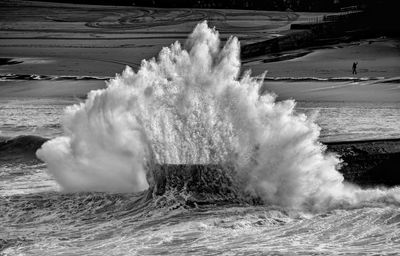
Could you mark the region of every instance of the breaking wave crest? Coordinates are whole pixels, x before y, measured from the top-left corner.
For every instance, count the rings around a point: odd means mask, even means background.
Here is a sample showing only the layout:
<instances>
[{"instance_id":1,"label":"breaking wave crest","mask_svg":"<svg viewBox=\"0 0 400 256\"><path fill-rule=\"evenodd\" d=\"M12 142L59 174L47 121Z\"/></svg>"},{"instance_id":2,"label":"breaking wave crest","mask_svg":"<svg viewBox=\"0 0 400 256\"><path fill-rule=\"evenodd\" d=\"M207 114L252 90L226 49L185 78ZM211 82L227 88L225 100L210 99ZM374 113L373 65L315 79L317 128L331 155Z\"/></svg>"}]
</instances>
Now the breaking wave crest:
<instances>
[{"instance_id":1,"label":"breaking wave crest","mask_svg":"<svg viewBox=\"0 0 400 256\"><path fill-rule=\"evenodd\" d=\"M233 171L235 184L242 192L261 199L263 203L293 207L322 208L345 204L354 204L374 200L400 201L397 190L363 190L343 182L343 177L338 171L341 162L337 155L326 152L326 147L318 141L320 130L313 118L296 112L294 100L278 101L273 93L258 94L264 78L252 78L248 70L240 79L240 46L237 38L232 37L222 47L217 30L208 28L207 22L203 22L196 27L183 48L178 42L161 50L157 59L143 60L140 69L136 72L129 67L107 83L107 88L89 92L86 102L66 108L63 124L65 135L46 142L37 152L37 156L47 163L49 171L66 191L91 191L136 192L146 190L154 177L153 171L157 165L219 165Z\"/></svg>"}]
</instances>

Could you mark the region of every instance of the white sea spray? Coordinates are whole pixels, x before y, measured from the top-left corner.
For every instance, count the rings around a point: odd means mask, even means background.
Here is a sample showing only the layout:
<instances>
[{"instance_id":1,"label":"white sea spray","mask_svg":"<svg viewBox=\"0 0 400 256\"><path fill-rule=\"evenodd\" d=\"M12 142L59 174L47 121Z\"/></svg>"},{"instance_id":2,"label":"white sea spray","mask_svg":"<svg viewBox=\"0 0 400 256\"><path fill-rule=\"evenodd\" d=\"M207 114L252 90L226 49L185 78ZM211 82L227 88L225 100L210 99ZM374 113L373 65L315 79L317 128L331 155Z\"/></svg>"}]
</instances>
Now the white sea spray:
<instances>
[{"instance_id":1,"label":"white sea spray","mask_svg":"<svg viewBox=\"0 0 400 256\"><path fill-rule=\"evenodd\" d=\"M252 78L250 72L245 72L240 79L240 45L236 37L231 37L222 47L217 30L208 28L207 22L203 22L196 27L183 48L178 42L162 49L157 59L143 60L140 69L136 72L129 67L107 83L107 88L89 92L86 102L66 108L63 124L65 135L46 142L36 155L47 163L49 171L66 191L110 191L137 192L148 188L146 177L150 163L167 164L216 164L233 166L244 190L262 198L266 203L294 207L310 206L314 208L328 207L339 204L356 204L360 202L374 200L390 195L396 201L397 190L365 190L343 183L343 177L338 171L340 160L338 156L326 152L326 147L319 142L320 129L313 119L295 111L295 100L277 101L273 93L258 94L264 78Z\"/></svg>"}]
</instances>

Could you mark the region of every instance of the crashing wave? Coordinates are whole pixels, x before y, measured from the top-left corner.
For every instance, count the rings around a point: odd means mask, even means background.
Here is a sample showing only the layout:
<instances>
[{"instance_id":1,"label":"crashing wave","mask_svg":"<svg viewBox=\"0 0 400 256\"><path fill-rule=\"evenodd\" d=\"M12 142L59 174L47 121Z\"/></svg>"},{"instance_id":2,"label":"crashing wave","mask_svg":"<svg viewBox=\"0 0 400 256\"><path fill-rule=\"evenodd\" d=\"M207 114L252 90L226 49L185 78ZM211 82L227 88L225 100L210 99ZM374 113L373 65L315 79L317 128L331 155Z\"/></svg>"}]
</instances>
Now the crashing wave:
<instances>
[{"instance_id":1,"label":"crashing wave","mask_svg":"<svg viewBox=\"0 0 400 256\"><path fill-rule=\"evenodd\" d=\"M97 191L140 192L150 187L148 180L156 166L190 166L189 171L183 171L170 176L170 180L177 180L180 175L187 176L183 181L190 179L196 166L204 166L213 178L220 169L209 166L220 166L232 173L213 185L214 178L206 179L200 178L199 191L210 186L218 189L228 178L235 181L234 190L260 200L264 203L293 207L303 207L320 208L345 203L353 204L382 197L385 192L365 190L343 183L343 177L338 171L341 161L335 154L326 152L326 147L318 141L320 130L313 118L296 112L294 100L276 101L274 93L259 94L264 78L252 78L248 71L240 79L240 46L238 40L232 36L222 48L217 30L208 28L207 23L203 22L197 26L183 48L178 42L161 51L157 59L144 60L136 73L128 66L123 73L107 83L107 88L90 92L86 102L66 108L63 126L65 135L48 141L37 152L37 156L47 163L49 171L66 191Z\"/></svg>"}]
</instances>

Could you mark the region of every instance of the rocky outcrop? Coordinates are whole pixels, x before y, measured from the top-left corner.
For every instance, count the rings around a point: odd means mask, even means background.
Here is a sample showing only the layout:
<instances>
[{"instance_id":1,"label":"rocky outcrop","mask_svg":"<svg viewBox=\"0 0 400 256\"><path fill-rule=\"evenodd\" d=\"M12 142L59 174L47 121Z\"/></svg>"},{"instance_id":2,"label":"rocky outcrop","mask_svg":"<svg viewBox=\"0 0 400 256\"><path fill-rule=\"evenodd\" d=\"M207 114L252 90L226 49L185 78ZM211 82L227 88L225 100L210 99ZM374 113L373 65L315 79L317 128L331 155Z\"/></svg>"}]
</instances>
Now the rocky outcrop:
<instances>
[{"instance_id":1,"label":"rocky outcrop","mask_svg":"<svg viewBox=\"0 0 400 256\"><path fill-rule=\"evenodd\" d=\"M254 204L259 203L259 200L243 193L243 189L240 189L240 183L234 175L234 169L231 167L225 167L217 165L201 165L197 164L189 165L174 165L169 164L165 165L157 165L152 168L152 176L148 178L150 184L149 193L149 197L155 198L164 196L164 202L172 198L175 204L177 200L187 205L192 206L204 204L249 203Z\"/></svg>"},{"instance_id":2,"label":"rocky outcrop","mask_svg":"<svg viewBox=\"0 0 400 256\"><path fill-rule=\"evenodd\" d=\"M400 139L391 139L387 140L356 141L350 142L341 142L327 143L328 149L330 151L339 154L343 161L343 165L339 171L344 175L345 180L365 187L376 186L391 186L400 185Z\"/></svg>"}]
</instances>

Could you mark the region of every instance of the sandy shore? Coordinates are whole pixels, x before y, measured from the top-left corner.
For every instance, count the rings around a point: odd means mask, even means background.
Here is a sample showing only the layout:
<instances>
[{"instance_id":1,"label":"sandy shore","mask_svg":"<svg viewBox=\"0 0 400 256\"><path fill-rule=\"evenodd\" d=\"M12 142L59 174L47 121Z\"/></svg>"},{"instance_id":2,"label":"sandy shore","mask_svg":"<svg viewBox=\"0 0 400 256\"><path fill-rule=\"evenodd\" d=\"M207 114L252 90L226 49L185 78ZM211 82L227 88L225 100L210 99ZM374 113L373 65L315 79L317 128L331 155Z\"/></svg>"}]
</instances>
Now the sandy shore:
<instances>
[{"instance_id":1,"label":"sandy shore","mask_svg":"<svg viewBox=\"0 0 400 256\"><path fill-rule=\"evenodd\" d=\"M142 59L156 56L160 49L178 40L184 41L193 29L196 24L204 20L208 20L211 26L216 26L222 38L226 39L232 34L239 37L244 44L273 37L278 35L279 31L285 30L293 21L320 14L304 14L243 10L172 9L142 8L138 7L78 5L54 3L0 0L0 7L0 57L30 58L45 59L49 61L38 66L33 65L1 66L0 73L46 74L57 75L113 75L127 65L134 67L138 66Z\"/></svg>"},{"instance_id":2,"label":"sandy shore","mask_svg":"<svg viewBox=\"0 0 400 256\"><path fill-rule=\"evenodd\" d=\"M0 66L0 73L55 75L74 75L113 76L127 65L135 68L140 65L141 60L156 56L162 47L169 45L177 40L184 42L197 23L207 19L211 27L215 26L220 33L221 38L225 40L232 35L237 36L245 44L276 37L282 32L288 29L291 23L323 15L319 13L306 13L236 10L186 9L165 9L118 6L77 5L56 3L34 2L15 0L0 0L0 57L15 58L23 62L19 65L6 65Z\"/></svg>"},{"instance_id":3,"label":"sandy shore","mask_svg":"<svg viewBox=\"0 0 400 256\"><path fill-rule=\"evenodd\" d=\"M266 62L272 57L268 56L261 56L247 62L243 68L252 70L254 74L259 74L267 70L268 76L277 77L320 77L324 78L339 77L351 77L360 78L364 77L387 78L400 76L400 41L396 39L384 38L365 40L357 42L340 44L328 46L324 48L314 48L298 50L293 52L307 52L305 56L277 62ZM356 75L352 75L352 66L353 62L358 62L357 71Z\"/></svg>"},{"instance_id":4,"label":"sandy shore","mask_svg":"<svg viewBox=\"0 0 400 256\"><path fill-rule=\"evenodd\" d=\"M264 58L269 61L272 56L264 56L245 62L242 70L251 69L254 75L258 75L267 70L267 77L263 89L277 94L279 99L293 98L299 101L332 101L355 102L400 102L400 53L398 49L400 41L392 39L375 39L356 43L335 45L324 49L303 49L296 52L308 52L304 56L298 55L300 57L272 62L263 62ZM96 49L85 54L94 54L88 59L73 57L81 53L83 49L65 48L41 48L36 51L37 57L22 57L7 59L15 64L0 66L0 73L52 75L55 80L43 81L39 80L29 81L2 81L0 85L0 97L84 97L90 90L104 88L106 82L98 80L96 76L105 77L112 77L123 70L127 63L135 69L139 67L134 63L128 63L129 49L112 48L112 53L118 53L126 60L94 59ZM58 75L75 75L94 76L94 80L73 81L58 79ZM351 66L353 59L359 62L358 75L351 75ZM70 58L49 56L56 53ZM27 46L26 51L32 51L35 49ZM140 57L145 57L146 52L141 52ZM274 81L275 78L282 79Z\"/></svg>"},{"instance_id":5,"label":"sandy shore","mask_svg":"<svg viewBox=\"0 0 400 256\"><path fill-rule=\"evenodd\" d=\"M142 59L154 57L162 47L167 46L177 40L184 42L189 33L198 22L206 19L219 30L223 41L231 35L238 36L242 44L250 43L275 37L286 31L292 22L304 22L311 18L323 15L318 13L302 13L235 10L177 9L165 9L130 7L75 5L67 4L1 0L0 17L0 58L7 61L0 62L0 74L44 75L57 76L77 76L112 77L123 70L127 64L137 70ZM300 101L347 101L400 102L400 88L397 82L387 82L392 78L400 77L400 56L398 40L381 38L329 46L323 49L301 49L276 55L262 56L244 61L243 70L251 69L255 76L267 71L267 76L274 78L290 77L295 79L289 81L266 81L263 89L277 93L280 99L293 98ZM0 81L0 97L84 97L89 90L106 87L104 81L71 81ZM347 81L330 82L295 80L304 77L327 78L349 78ZM358 61L358 75L351 75L351 69L352 61ZM352 82L351 78L364 78L368 81Z\"/></svg>"},{"instance_id":6,"label":"sandy shore","mask_svg":"<svg viewBox=\"0 0 400 256\"><path fill-rule=\"evenodd\" d=\"M383 103L387 102L400 103L400 87L398 83L377 81L355 82L350 81L336 82L325 82L311 81L303 82L299 81L295 82L279 81L267 81L264 85L263 89L278 95L278 100L293 99L297 101L318 101L341 102L370 102ZM85 98L88 92L93 90L106 88L106 82L101 80L93 80L71 81L66 80L64 81L12 81L0 82L0 98L16 98L20 97L27 98L31 97L35 98L48 97L74 97Z\"/></svg>"},{"instance_id":7,"label":"sandy shore","mask_svg":"<svg viewBox=\"0 0 400 256\"><path fill-rule=\"evenodd\" d=\"M265 82L263 89L267 91L272 92L278 95L278 100L282 100L291 98L297 101L313 101L348 102L373 102L380 103L387 102L400 103L400 85L396 82L388 82L391 80L373 81L350 81L332 82L319 82L313 81L299 82L295 82L279 81L281 82L269 81Z\"/></svg>"}]
</instances>

